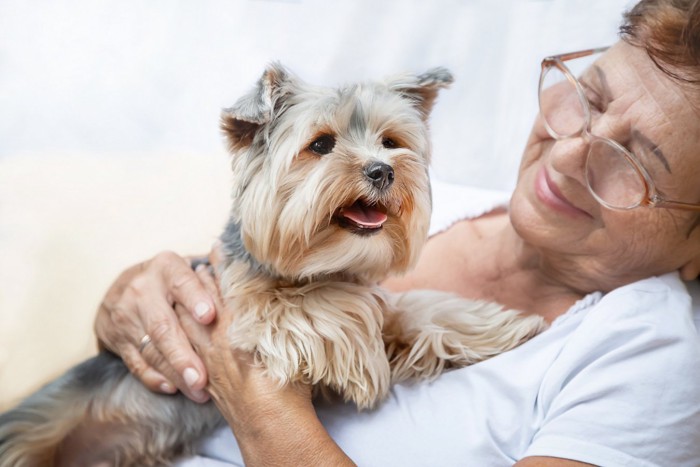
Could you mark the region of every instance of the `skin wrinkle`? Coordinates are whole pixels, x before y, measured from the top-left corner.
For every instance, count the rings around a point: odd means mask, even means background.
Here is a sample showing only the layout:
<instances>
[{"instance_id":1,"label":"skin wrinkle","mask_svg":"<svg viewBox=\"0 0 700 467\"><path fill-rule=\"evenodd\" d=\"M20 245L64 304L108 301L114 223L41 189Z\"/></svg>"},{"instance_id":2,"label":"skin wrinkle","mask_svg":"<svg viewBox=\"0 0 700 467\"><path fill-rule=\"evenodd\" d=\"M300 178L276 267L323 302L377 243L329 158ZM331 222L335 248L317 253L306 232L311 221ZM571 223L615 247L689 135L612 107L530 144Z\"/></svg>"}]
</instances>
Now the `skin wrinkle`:
<instances>
[{"instance_id":1,"label":"skin wrinkle","mask_svg":"<svg viewBox=\"0 0 700 467\"><path fill-rule=\"evenodd\" d=\"M685 233L686 239L690 239L695 230L700 224L700 214L695 214L695 218L693 222L689 224L689 226ZM688 98L682 87L678 85L672 85L667 87L672 92L677 95L678 98L693 103ZM640 80L645 89L657 105L657 108L661 110L665 121L667 124L671 121L656 98L654 94L650 92L643 80ZM695 115L699 114L698 110L694 105L690 105L690 109ZM661 81L661 77L653 75L656 82ZM671 213L671 216L675 221L675 217ZM673 210L665 210L669 212ZM672 84L676 84L674 81ZM679 231L680 227L678 227Z\"/></svg>"},{"instance_id":2,"label":"skin wrinkle","mask_svg":"<svg viewBox=\"0 0 700 467\"><path fill-rule=\"evenodd\" d=\"M670 165L661 148L649 138L644 133L638 129L633 127L631 133L631 140L636 140L642 146L648 149L664 167L669 174L672 173ZM612 93L605 73L599 65L593 64L592 68L600 83L602 90L602 95L601 110L605 112L610 101ZM685 233L686 240L690 238L696 228L700 226L700 214L697 214L694 221L688 227ZM681 228L678 223L678 217L670 210L666 210L673 223L680 230ZM688 97L682 88L672 88L678 94L687 99ZM595 87L583 79L579 80L595 93ZM648 168L641 163L639 155L633 152L639 163L652 175ZM690 106L696 115L700 116L700 111L694 106ZM653 97L653 93L646 92L647 94ZM668 120L667 115L663 114L667 122ZM641 153L646 155L646 152Z\"/></svg>"},{"instance_id":3,"label":"skin wrinkle","mask_svg":"<svg viewBox=\"0 0 700 467\"><path fill-rule=\"evenodd\" d=\"M631 131L631 135L630 139L637 142L649 150L662 164L668 173L672 172L669 164L660 147L656 144L640 130L633 127ZM599 84L602 89L600 95L602 99L600 104L602 114L607 111L608 105L612 100L612 93L605 73L600 66L594 64L592 68L599 81ZM582 78L579 81L595 93L595 86ZM631 153L636 157L638 162L649 172L646 166L641 163L640 158L638 154L630 150ZM592 105L589 100L589 105Z\"/></svg>"},{"instance_id":4,"label":"skin wrinkle","mask_svg":"<svg viewBox=\"0 0 700 467\"><path fill-rule=\"evenodd\" d=\"M601 102L603 113L607 108L607 104L612 100L610 88L608 83L607 78L603 70L597 65L593 65L593 70L598 78L603 92L602 95L603 101Z\"/></svg>"}]
</instances>

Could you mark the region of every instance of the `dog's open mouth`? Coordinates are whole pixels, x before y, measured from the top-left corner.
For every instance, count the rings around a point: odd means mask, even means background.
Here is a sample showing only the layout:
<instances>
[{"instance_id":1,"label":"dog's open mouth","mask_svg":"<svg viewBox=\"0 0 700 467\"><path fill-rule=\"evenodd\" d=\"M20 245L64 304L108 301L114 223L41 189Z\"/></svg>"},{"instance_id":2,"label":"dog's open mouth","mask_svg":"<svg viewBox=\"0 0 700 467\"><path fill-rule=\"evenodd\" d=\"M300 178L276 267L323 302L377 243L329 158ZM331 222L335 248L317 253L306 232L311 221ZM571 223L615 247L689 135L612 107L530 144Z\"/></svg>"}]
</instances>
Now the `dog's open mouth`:
<instances>
[{"instance_id":1,"label":"dog's open mouth","mask_svg":"<svg viewBox=\"0 0 700 467\"><path fill-rule=\"evenodd\" d=\"M369 234L377 232L381 230L388 217L386 208L381 204L376 204L370 203L363 199L359 199L350 205L339 208L334 217L339 226L357 234Z\"/></svg>"}]
</instances>

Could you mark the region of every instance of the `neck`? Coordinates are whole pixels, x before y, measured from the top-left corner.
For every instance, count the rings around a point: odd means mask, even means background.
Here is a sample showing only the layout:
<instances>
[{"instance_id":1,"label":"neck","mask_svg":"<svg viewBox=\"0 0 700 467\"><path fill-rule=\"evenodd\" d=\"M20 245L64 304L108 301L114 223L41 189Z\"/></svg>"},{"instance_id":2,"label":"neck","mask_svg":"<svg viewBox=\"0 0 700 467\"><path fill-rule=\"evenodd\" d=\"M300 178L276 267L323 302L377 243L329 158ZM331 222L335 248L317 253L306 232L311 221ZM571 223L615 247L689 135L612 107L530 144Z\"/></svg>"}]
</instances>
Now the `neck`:
<instances>
[{"instance_id":1,"label":"neck","mask_svg":"<svg viewBox=\"0 0 700 467\"><path fill-rule=\"evenodd\" d=\"M258 261L246 248L242 240L240 224L231 219L228 223L220 238L223 250L229 264L235 262L242 262L247 264L251 271L273 277L274 275L270 269Z\"/></svg>"},{"instance_id":2,"label":"neck","mask_svg":"<svg viewBox=\"0 0 700 467\"><path fill-rule=\"evenodd\" d=\"M487 290L492 299L510 308L521 310L531 314L539 314L550 322L563 313L574 303L584 295L564 282L561 278L569 276L548 265L541 250L525 242L514 229L507 215L492 218L491 233L485 238L487 246L483 251L483 255L491 255L491 261L482 260L479 264L490 265L488 270L484 272ZM489 228L488 223L483 226Z\"/></svg>"},{"instance_id":3,"label":"neck","mask_svg":"<svg viewBox=\"0 0 700 467\"><path fill-rule=\"evenodd\" d=\"M260 262L256 257L247 250L242 239L240 224L230 219L220 239L227 260L226 269L242 265L247 279L262 279L268 281L274 287L306 286L311 283L344 282L364 283L371 282L360 277L343 272L330 272L308 277L291 276L280 272L274 266Z\"/></svg>"}]
</instances>

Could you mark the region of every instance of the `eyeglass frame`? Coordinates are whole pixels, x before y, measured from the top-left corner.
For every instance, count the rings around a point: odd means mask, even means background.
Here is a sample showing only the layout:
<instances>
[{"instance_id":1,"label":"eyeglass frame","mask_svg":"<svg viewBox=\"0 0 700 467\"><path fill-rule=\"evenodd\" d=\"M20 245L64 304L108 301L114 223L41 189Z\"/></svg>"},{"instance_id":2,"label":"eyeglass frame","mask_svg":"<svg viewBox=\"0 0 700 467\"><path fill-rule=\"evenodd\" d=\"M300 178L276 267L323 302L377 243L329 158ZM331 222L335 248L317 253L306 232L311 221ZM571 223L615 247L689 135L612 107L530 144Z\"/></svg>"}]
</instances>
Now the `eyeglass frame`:
<instances>
[{"instance_id":1,"label":"eyeglass frame","mask_svg":"<svg viewBox=\"0 0 700 467\"><path fill-rule=\"evenodd\" d=\"M634 154L619 143L609 138L592 134L590 129L592 121L589 101L585 94L583 87L579 81L564 63L566 61L593 55L608 50L609 46L544 57L541 63L541 70L538 88L538 106L545 127L549 135L556 140L561 140L582 136L590 140L588 152L586 156L586 184L589 191L600 204L609 209L627 211L642 206L653 208L664 208L700 211L700 204L678 201L665 198L658 190L649 173ZM624 155L628 161L641 177L645 190L644 197L634 205L626 207L620 207L614 206L605 201L595 193L588 178L588 165L592 148L591 143L597 139L610 145ZM546 72L553 66L560 70L566 78L575 88L584 111L584 118L582 127L570 135L560 135L551 128L542 110L542 88Z\"/></svg>"}]
</instances>

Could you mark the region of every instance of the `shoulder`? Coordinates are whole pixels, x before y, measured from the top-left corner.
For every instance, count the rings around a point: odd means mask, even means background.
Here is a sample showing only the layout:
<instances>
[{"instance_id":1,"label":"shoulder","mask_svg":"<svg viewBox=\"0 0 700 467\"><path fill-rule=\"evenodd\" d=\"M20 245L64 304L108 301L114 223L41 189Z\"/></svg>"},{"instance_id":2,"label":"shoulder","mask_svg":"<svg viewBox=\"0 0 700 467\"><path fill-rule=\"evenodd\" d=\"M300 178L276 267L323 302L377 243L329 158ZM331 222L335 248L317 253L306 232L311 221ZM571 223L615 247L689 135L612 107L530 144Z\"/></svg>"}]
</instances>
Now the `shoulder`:
<instances>
[{"instance_id":1,"label":"shoulder","mask_svg":"<svg viewBox=\"0 0 700 467\"><path fill-rule=\"evenodd\" d=\"M432 186L433 206L430 228L430 234L434 235L446 230L459 221L476 218L500 208L506 207L510 197L510 192L486 189L449 183L432 178L431 182Z\"/></svg>"},{"instance_id":2,"label":"shoulder","mask_svg":"<svg viewBox=\"0 0 700 467\"><path fill-rule=\"evenodd\" d=\"M615 290L602 297L598 303L586 310L575 332L570 335L557 360L560 365L568 371L596 371L598 378L609 369L618 371L624 368L628 377L645 378L647 382L677 380L696 385L700 383L700 377L683 370L687 368L700 366L700 339L694 325L691 298L677 274L672 274L646 279Z\"/></svg>"},{"instance_id":3,"label":"shoulder","mask_svg":"<svg viewBox=\"0 0 700 467\"><path fill-rule=\"evenodd\" d=\"M605 295L597 304L586 311L575 331L571 333L543 380L537 399L542 411L542 423L527 453L528 457L540 455L565 457L603 465L629 464L634 465L691 465L700 455L694 433L700 432L700 374L696 371L700 366L700 340L693 324L690 296L675 273L630 284Z\"/></svg>"},{"instance_id":4,"label":"shoulder","mask_svg":"<svg viewBox=\"0 0 700 467\"><path fill-rule=\"evenodd\" d=\"M640 350L646 357L667 352L684 353L696 358L700 342L694 323L691 297L676 272L665 275L642 280L617 289L607 294L593 307L589 310L571 341L571 346L580 345L597 355L608 352Z\"/></svg>"}]
</instances>

